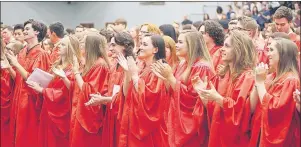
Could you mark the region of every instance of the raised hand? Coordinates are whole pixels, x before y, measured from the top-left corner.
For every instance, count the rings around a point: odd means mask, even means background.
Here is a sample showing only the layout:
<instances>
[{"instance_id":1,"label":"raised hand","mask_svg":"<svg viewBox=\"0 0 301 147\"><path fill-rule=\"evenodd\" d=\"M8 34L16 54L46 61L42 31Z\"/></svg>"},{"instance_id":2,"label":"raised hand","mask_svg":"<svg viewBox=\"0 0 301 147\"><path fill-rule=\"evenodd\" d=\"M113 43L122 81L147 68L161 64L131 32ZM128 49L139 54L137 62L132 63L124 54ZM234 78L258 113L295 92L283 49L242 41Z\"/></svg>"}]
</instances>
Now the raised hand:
<instances>
[{"instance_id":1,"label":"raised hand","mask_svg":"<svg viewBox=\"0 0 301 147\"><path fill-rule=\"evenodd\" d=\"M201 91L202 89L206 89L206 88L208 84L207 80L207 76L205 76L204 81L201 80L199 76L195 76L191 81L194 89L198 94L200 99L202 100L202 102L205 106L205 108L208 102L208 99L206 99L202 97L201 96Z\"/></svg>"},{"instance_id":2,"label":"raised hand","mask_svg":"<svg viewBox=\"0 0 301 147\"><path fill-rule=\"evenodd\" d=\"M158 64L156 64L159 70L160 70L160 74L165 78L167 79L171 77L173 77L173 73L172 69L167 63L163 63L162 60L160 60L156 62Z\"/></svg>"},{"instance_id":3,"label":"raised hand","mask_svg":"<svg viewBox=\"0 0 301 147\"><path fill-rule=\"evenodd\" d=\"M62 70L64 69L58 68L53 67L52 69L53 73L61 78L66 78L66 75L64 71Z\"/></svg>"},{"instance_id":4,"label":"raised hand","mask_svg":"<svg viewBox=\"0 0 301 147\"><path fill-rule=\"evenodd\" d=\"M201 94L200 96L205 99L208 100L216 101L223 98L217 91L211 81L210 83L210 90L201 89L200 92L201 90Z\"/></svg>"},{"instance_id":5,"label":"raised hand","mask_svg":"<svg viewBox=\"0 0 301 147\"><path fill-rule=\"evenodd\" d=\"M127 60L128 68L132 76L137 75L138 75L139 68L138 67L136 64L136 63L133 57L132 56L128 56L130 57L127 57Z\"/></svg>"},{"instance_id":6,"label":"raised hand","mask_svg":"<svg viewBox=\"0 0 301 147\"><path fill-rule=\"evenodd\" d=\"M199 76L196 76L191 80L194 90L199 93L202 89L206 89L206 88L208 84L207 80L207 76L205 76L204 81L201 80Z\"/></svg>"},{"instance_id":7,"label":"raised hand","mask_svg":"<svg viewBox=\"0 0 301 147\"><path fill-rule=\"evenodd\" d=\"M126 71L128 71L129 70L127 60L122 53L119 53L117 57L117 61L122 68Z\"/></svg>"},{"instance_id":8,"label":"raised hand","mask_svg":"<svg viewBox=\"0 0 301 147\"><path fill-rule=\"evenodd\" d=\"M18 62L17 58L11 50L8 50L5 55L6 55L7 59L9 60L11 65L14 66L15 66L19 63Z\"/></svg>"},{"instance_id":9,"label":"raised hand","mask_svg":"<svg viewBox=\"0 0 301 147\"><path fill-rule=\"evenodd\" d=\"M157 63L153 63L151 66L151 71L158 77L163 80L165 80L167 79L163 77L160 68L159 70L159 65Z\"/></svg>"},{"instance_id":10,"label":"raised hand","mask_svg":"<svg viewBox=\"0 0 301 147\"><path fill-rule=\"evenodd\" d=\"M260 83L264 83L265 80L268 73L268 65L261 62L262 63L257 64L259 65L255 68L255 81L257 84Z\"/></svg>"}]
</instances>

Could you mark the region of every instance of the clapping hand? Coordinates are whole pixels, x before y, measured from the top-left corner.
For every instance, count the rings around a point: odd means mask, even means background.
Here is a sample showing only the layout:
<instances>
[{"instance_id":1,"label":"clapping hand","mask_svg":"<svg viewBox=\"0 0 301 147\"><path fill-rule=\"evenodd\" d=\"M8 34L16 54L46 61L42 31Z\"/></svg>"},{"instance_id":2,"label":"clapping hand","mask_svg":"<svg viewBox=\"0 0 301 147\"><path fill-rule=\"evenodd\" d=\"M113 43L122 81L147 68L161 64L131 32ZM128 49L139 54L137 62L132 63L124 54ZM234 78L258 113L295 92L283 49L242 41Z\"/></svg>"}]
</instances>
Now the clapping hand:
<instances>
[{"instance_id":1,"label":"clapping hand","mask_svg":"<svg viewBox=\"0 0 301 147\"><path fill-rule=\"evenodd\" d=\"M197 93L200 93L202 89L206 89L207 85L208 85L207 76L205 76L204 81L200 79L200 78L199 76L195 76L191 81L194 89Z\"/></svg>"},{"instance_id":2,"label":"clapping hand","mask_svg":"<svg viewBox=\"0 0 301 147\"><path fill-rule=\"evenodd\" d=\"M160 72L160 74L163 78L167 79L171 77L173 77L173 73L172 69L167 63L163 63L162 60L160 60L156 62L156 65L155 63L153 67L159 74Z\"/></svg>"},{"instance_id":3,"label":"clapping hand","mask_svg":"<svg viewBox=\"0 0 301 147\"><path fill-rule=\"evenodd\" d=\"M255 76L256 74L255 78L255 81L257 84L262 83L260 84L264 83L265 80L268 73L268 65L261 62L255 69Z\"/></svg>"},{"instance_id":4,"label":"clapping hand","mask_svg":"<svg viewBox=\"0 0 301 147\"><path fill-rule=\"evenodd\" d=\"M160 69L161 66L159 65L162 65L157 62L156 62L152 64L151 67L151 71L158 77L163 80L165 80L167 79L163 77Z\"/></svg>"},{"instance_id":5,"label":"clapping hand","mask_svg":"<svg viewBox=\"0 0 301 147\"><path fill-rule=\"evenodd\" d=\"M6 54L7 59L9 60L11 65L14 66L15 66L19 63L18 62L17 58L11 50L8 50Z\"/></svg>"},{"instance_id":6,"label":"clapping hand","mask_svg":"<svg viewBox=\"0 0 301 147\"><path fill-rule=\"evenodd\" d=\"M122 68L126 71L128 71L129 70L127 60L122 53L119 53L116 60L117 60L117 61Z\"/></svg>"},{"instance_id":7,"label":"clapping hand","mask_svg":"<svg viewBox=\"0 0 301 147\"><path fill-rule=\"evenodd\" d=\"M86 101L85 106L97 106L103 104L105 104L111 101L111 99L107 99L110 97L104 97L99 93L95 94L90 94L91 99L87 102Z\"/></svg>"},{"instance_id":8,"label":"clapping hand","mask_svg":"<svg viewBox=\"0 0 301 147\"><path fill-rule=\"evenodd\" d=\"M139 68L138 67L136 64L136 63L133 57L132 56L128 56L130 57L127 57L127 61L129 72L130 72L132 76L134 76L138 75Z\"/></svg>"},{"instance_id":9,"label":"clapping hand","mask_svg":"<svg viewBox=\"0 0 301 147\"><path fill-rule=\"evenodd\" d=\"M64 71L62 70L64 69L58 68L53 67L52 69L53 73L61 78L66 78L66 75Z\"/></svg>"},{"instance_id":10,"label":"clapping hand","mask_svg":"<svg viewBox=\"0 0 301 147\"><path fill-rule=\"evenodd\" d=\"M208 84L207 80L207 76L205 76L204 81L201 80L199 76L195 76L197 77L194 77L191 81L194 89L198 94L204 105L207 105L208 101L207 99L203 98L199 95L201 95L201 90L203 89L205 90Z\"/></svg>"},{"instance_id":11,"label":"clapping hand","mask_svg":"<svg viewBox=\"0 0 301 147\"><path fill-rule=\"evenodd\" d=\"M209 90L201 89L200 92L201 90L201 95L199 95L203 98L207 100L217 101L218 100L223 99L223 98L217 91L211 81L210 84L210 88Z\"/></svg>"}]
</instances>

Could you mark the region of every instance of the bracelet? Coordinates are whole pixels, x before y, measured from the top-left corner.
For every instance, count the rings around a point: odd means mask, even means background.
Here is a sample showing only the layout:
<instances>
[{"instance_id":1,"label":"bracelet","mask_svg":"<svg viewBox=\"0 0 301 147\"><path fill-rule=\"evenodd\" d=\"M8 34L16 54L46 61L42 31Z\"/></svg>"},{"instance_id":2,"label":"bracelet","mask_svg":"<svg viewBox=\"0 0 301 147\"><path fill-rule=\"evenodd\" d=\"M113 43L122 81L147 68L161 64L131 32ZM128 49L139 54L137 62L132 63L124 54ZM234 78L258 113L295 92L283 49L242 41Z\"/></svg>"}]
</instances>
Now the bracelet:
<instances>
[{"instance_id":1,"label":"bracelet","mask_svg":"<svg viewBox=\"0 0 301 147\"><path fill-rule=\"evenodd\" d=\"M74 75L81 74L80 72L76 72L75 74L74 72Z\"/></svg>"}]
</instances>

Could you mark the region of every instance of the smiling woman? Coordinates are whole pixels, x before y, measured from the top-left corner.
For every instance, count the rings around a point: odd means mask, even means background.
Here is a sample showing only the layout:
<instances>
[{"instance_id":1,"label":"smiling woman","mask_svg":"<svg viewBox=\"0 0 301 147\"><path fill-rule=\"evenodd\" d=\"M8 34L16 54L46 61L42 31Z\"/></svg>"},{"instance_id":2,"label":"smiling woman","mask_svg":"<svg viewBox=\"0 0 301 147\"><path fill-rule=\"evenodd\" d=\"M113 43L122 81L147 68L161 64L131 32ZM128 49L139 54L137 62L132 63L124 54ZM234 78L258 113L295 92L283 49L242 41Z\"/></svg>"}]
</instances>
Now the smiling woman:
<instances>
[{"instance_id":1,"label":"smiling woman","mask_svg":"<svg viewBox=\"0 0 301 147\"><path fill-rule=\"evenodd\" d=\"M269 68L271 68L272 73L268 75L266 65L260 63L256 68L256 95L258 96L253 98L251 105L255 111L252 120L251 132L252 132L251 136L250 147L259 144L259 146L300 146L300 128L298 121L300 122L300 117L298 113L296 113L296 104L293 99L293 93L296 89L300 89L300 80L298 71L297 54L297 47L295 43L290 40L282 38L275 38L270 45L269 56ZM281 117L278 116L279 113L286 114ZM275 133L277 132L283 132L281 133ZM273 135L267 135L269 134L275 134ZM257 105L258 98L259 100Z\"/></svg>"}]
</instances>

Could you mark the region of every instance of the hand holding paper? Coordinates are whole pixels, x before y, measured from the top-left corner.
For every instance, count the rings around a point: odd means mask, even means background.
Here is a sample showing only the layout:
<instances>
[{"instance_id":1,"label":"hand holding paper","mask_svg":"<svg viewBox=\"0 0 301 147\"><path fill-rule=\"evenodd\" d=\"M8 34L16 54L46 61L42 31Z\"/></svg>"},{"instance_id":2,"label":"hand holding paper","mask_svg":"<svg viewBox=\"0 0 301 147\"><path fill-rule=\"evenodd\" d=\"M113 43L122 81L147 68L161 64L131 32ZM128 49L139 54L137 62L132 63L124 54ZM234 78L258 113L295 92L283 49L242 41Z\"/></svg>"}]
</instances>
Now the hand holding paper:
<instances>
[{"instance_id":1,"label":"hand holding paper","mask_svg":"<svg viewBox=\"0 0 301 147\"><path fill-rule=\"evenodd\" d=\"M30 81L38 83L41 87L46 88L47 88L48 85L52 80L54 76L38 68L36 68L28 78L27 81Z\"/></svg>"},{"instance_id":2,"label":"hand holding paper","mask_svg":"<svg viewBox=\"0 0 301 147\"><path fill-rule=\"evenodd\" d=\"M38 83L31 81L27 80L26 82L30 88L31 88L37 92L42 93L43 89Z\"/></svg>"}]
</instances>

